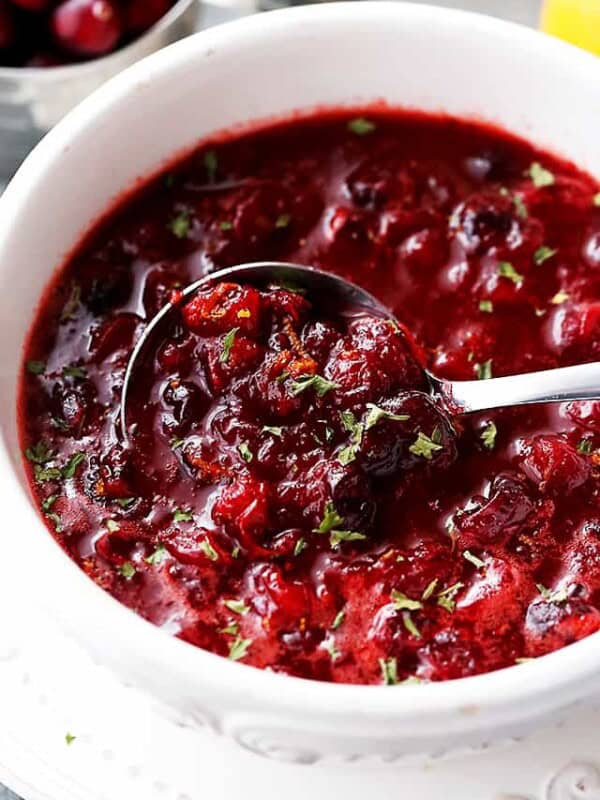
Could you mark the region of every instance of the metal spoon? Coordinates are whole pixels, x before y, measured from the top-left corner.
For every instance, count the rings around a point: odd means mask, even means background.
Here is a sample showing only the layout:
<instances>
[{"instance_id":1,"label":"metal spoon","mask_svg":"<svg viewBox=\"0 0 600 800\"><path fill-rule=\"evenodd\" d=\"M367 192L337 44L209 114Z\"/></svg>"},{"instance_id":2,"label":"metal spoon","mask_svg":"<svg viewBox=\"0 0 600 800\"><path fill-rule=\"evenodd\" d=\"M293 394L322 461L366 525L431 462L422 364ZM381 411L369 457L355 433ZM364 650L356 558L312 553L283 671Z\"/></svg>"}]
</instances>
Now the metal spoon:
<instances>
[{"instance_id":1,"label":"metal spoon","mask_svg":"<svg viewBox=\"0 0 600 800\"><path fill-rule=\"evenodd\" d=\"M387 308L367 291L336 275L296 264L277 262L257 262L224 269L208 275L185 288L176 303L170 303L161 309L148 325L132 352L125 375L121 399L120 425L124 440L129 439L128 416L130 399L135 377L152 341L163 327L167 327L177 309L201 288L223 281L261 286L291 284L304 288L327 308L336 306L360 308L379 317L394 320L393 316ZM484 380L452 381L440 378L425 370L430 386L430 393L444 402L458 414L478 412L501 407L574 400L600 399L600 362Z\"/></svg>"}]
</instances>

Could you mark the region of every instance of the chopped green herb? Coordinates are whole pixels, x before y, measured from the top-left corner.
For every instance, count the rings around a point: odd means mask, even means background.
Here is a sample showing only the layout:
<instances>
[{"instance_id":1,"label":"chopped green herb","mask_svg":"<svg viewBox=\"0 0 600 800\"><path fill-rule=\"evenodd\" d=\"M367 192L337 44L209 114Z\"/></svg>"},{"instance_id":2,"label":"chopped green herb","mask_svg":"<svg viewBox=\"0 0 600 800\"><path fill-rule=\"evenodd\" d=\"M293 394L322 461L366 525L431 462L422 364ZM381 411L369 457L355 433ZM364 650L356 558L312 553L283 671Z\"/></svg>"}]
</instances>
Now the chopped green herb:
<instances>
[{"instance_id":1,"label":"chopped green herb","mask_svg":"<svg viewBox=\"0 0 600 800\"><path fill-rule=\"evenodd\" d=\"M323 518L315 532L318 533L326 534L336 528L344 522L343 518L338 513L332 501L327 501L325 505Z\"/></svg>"},{"instance_id":2,"label":"chopped green herb","mask_svg":"<svg viewBox=\"0 0 600 800\"><path fill-rule=\"evenodd\" d=\"M425 601L429 599L433 594L438 583L438 578L434 578L428 585L423 592L422 596L422 600Z\"/></svg>"},{"instance_id":3,"label":"chopped green herb","mask_svg":"<svg viewBox=\"0 0 600 800\"><path fill-rule=\"evenodd\" d=\"M172 219L168 226L170 230L176 238L181 239L187 238L190 228L191 222L190 213L187 211L183 211Z\"/></svg>"},{"instance_id":4,"label":"chopped green herb","mask_svg":"<svg viewBox=\"0 0 600 800\"><path fill-rule=\"evenodd\" d=\"M375 426L380 420L385 419L402 422L406 421L410 418L409 415L403 414L395 414L379 407L372 403L367 403L367 414L365 419L364 428L366 431Z\"/></svg>"},{"instance_id":5,"label":"chopped green herb","mask_svg":"<svg viewBox=\"0 0 600 800\"><path fill-rule=\"evenodd\" d=\"M533 162L529 168L527 175L528 174L536 188L542 188L553 185L555 181L553 173L546 169L538 162Z\"/></svg>"},{"instance_id":6,"label":"chopped green herb","mask_svg":"<svg viewBox=\"0 0 600 800\"><path fill-rule=\"evenodd\" d=\"M77 285L73 285L71 291L70 295L62 311L60 319L62 323L71 319L79 308L81 303L81 288Z\"/></svg>"},{"instance_id":7,"label":"chopped green herb","mask_svg":"<svg viewBox=\"0 0 600 800\"><path fill-rule=\"evenodd\" d=\"M229 660L238 661L246 656L252 643L252 639L244 639L238 636L231 644L229 650Z\"/></svg>"},{"instance_id":8,"label":"chopped green herb","mask_svg":"<svg viewBox=\"0 0 600 800\"><path fill-rule=\"evenodd\" d=\"M370 134L376 129L376 125L371 121L363 117L358 117L349 121L347 125L349 131L357 135L362 136Z\"/></svg>"},{"instance_id":9,"label":"chopped green herb","mask_svg":"<svg viewBox=\"0 0 600 800\"><path fill-rule=\"evenodd\" d=\"M484 447L490 450L494 449L497 433L497 428L494 422L490 420L481 432L480 437L483 443Z\"/></svg>"},{"instance_id":10,"label":"chopped green herb","mask_svg":"<svg viewBox=\"0 0 600 800\"><path fill-rule=\"evenodd\" d=\"M423 606L421 602L410 598L399 590L393 589L391 592L390 596L396 610L409 610L409 611L421 609Z\"/></svg>"},{"instance_id":11,"label":"chopped green herb","mask_svg":"<svg viewBox=\"0 0 600 800\"><path fill-rule=\"evenodd\" d=\"M463 551L463 557L477 568L479 569L485 567L485 562L473 554L468 550Z\"/></svg>"},{"instance_id":12,"label":"chopped green herb","mask_svg":"<svg viewBox=\"0 0 600 800\"><path fill-rule=\"evenodd\" d=\"M78 379L85 379L87 376L87 371L82 367L73 365L64 368L62 372L64 377L70 377Z\"/></svg>"},{"instance_id":13,"label":"chopped green herb","mask_svg":"<svg viewBox=\"0 0 600 800\"><path fill-rule=\"evenodd\" d=\"M566 292L561 290L552 297L551 302L554 305L560 305L564 303L569 299L569 294Z\"/></svg>"},{"instance_id":14,"label":"chopped green herb","mask_svg":"<svg viewBox=\"0 0 600 800\"><path fill-rule=\"evenodd\" d=\"M86 454L82 452L78 452L71 457L62 471L63 476L66 480L74 477L79 466L86 458Z\"/></svg>"},{"instance_id":15,"label":"chopped green herb","mask_svg":"<svg viewBox=\"0 0 600 800\"><path fill-rule=\"evenodd\" d=\"M34 470L35 480L40 483L43 483L60 479L62 476L60 469L53 467L43 467L38 464L34 464Z\"/></svg>"},{"instance_id":16,"label":"chopped green herb","mask_svg":"<svg viewBox=\"0 0 600 800\"><path fill-rule=\"evenodd\" d=\"M341 530L334 530L330 532L330 543L332 547L337 547L342 542L347 542L365 540L367 537L363 534L358 532Z\"/></svg>"},{"instance_id":17,"label":"chopped green herb","mask_svg":"<svg viewBox=\"0 0 600 800\"><path fill-rule=\"evenodd\" d=\"M230 352L234 343L236 335L240 329L236 327L230 330L225 336L223 340L222 352L219 358L220 363L225 363L229 360Z\"/></svg>"},{"instance_id":18,"label":"chopped green herb","mask_svg":"<svg viewBox=\"0 0 600 800\"><path fill-rule=\"evenodd\" d=\"M463 589L464 583L459 582L441 591L437 595L437 604L450 612L453 612L455 608L455 596L462 587Z\"/></svg>"},{"instance_id":19,"label":"chopped green herb","mask_svg":"<svg viewBox=\"0 0 600 800\"><path fill-rule=\"evenodd\" d=\"M77 737L68 732L65 735L65 741L67 745L68 746L69 746L75 741Z\"/></svg>"},{"instance_id":20,"label":"chopped green herb","mask_svg":"<svg viewBox=\"0 0 600 800\"><path fill-rule=\"evenodd\" d=\"M517 287L521 285L523 281L523 276L515 270L514 266L510 262L502 261L497 264L497 271L499 275L512 281Z\"/></svg>"},{"instance_id":21,"label":"chopped green herb","mask_svg":"<svg viewBox=\"0 0 600 800\"><path fill-rule=\"evenodd\" d=\"M45 370L45 363L41 361L30 360L26 362L26 370L30 373L34 375L39 375L44 374Z\"/></svg>"},{"instance_id":22,"label":"chopped green herb","mask_svg":"<svg viewBox=\"0 0 600 800\"><path fill-rule=\"evenodd\" d=\"M283 229L288 227L291 220L291 216L288 212L283 214L279 215L275 223L275 229Z\"/></svg>"},{"instance_id":23,"label":"chopped green herb","mask_svg":"<svg viewBox=\"0 0 600 800\"><path fill-rule=\"evenodd\" d=\"M389 686L398 684L397 665L397 660L394 656L387 659L379 658L379 664L381 669L383 684Z\"/></svg>"},{"instance_id":24,"label":"chopped green herb","mask_svg":"<svg viewBox=\"0 0 600 800\"><path fill-rule=\"evenodd\" d=\"M308 546L306 540L301 536L297 541L294 548L293 555L296 556L300 555Z\"/></svg>"},{"instance_id":25,"label":"chopped green herb","mask_svg":"<svg viewBox=\"0 0 600 800\"><path fill-rule=\"evenodd\" d=\"M53 506L58 498L58 494L52 494L43 500L42 504L42 509L46 512L50 511Z\"/></svg>"},{"instance_id":26,"label":"chopped green herb","mask_svg":"<svg viewBox=\"0 0 600 800\"><path fill-rule=\"evenodd\" d=\"M200 549L209 560L213 561L217 561L219 557L218 553L207 539L203 539L200 543L199 546Z\"/></svg>"},{"instance_id":27,"label":"chopped green herb","mask_svg":"<svg viewBox=\"0 0 600 800\"><path fill-rule=\"evenodd\" d=\"M239 624L235 621L230 621L228 625L218 630L220 633L235 636L239 635Z\"/></svg>"},{"instance_id":28,"label":"chopped green herb","mask_svg":"<svg viewBox=\"0 0 600 800\"><path fill-rule=\"evenodd\" d=\"M119 573L127 580L131 580L136 573L135 567L132 563L127 561L120 565L118 569Z\"/></svg>"},{"instance_id":29,"label":"chopped green herb","mask_svg":"<svg viewBox=\"0 0 600 800\"><path fill-rule=\"evenodd\" d=\"M136 501L136 497L129 497L127 498L119 498L115 501L117 505L121 508L125 510L129 509Z\"/></svg>"},{"instance_id":30,"label":"chopped green herb","mask_svg":"<svg viewBox=\"0 0 600 800\"><path fill-rule=\"evenodd\" d=\"M340 656L340 652L336 649L334 639L328 639L322 646L330 656L331 660L333 661L337 660Z\"/></svg>"},{"instance_id":31,"label":"chopped green herb","mask_svg":"<svg viewBox=\"0 0 600 800\"><path fill-rule=\"evenodd\" d=\"M490 300L481 300L479 303L479 310L485 313L493 313L493 302Z\"/></svg>"},{"instance_id":32,"label":"chopped green herb","mask_svg":"<svg viewBox=\"0 0 600 800\"><path fill-rule=\"evenodd\" d=\"M547 246L541 246L535 251L534 256L534 263L537 265L541 265L546 261L554 256L558 251Z\"/></svg>"},{"instance_id":33,"label":"chopped green herb","mask_svg":"<svg viewBox=\"0 0 600 800\"><path fill-rule=\"evenodd\" d=\"M526 206L521 196L516 193L513 197L513 202L518 217L522 219L526 219L528 215L528 211Z\"/></svg>"},{"instance_id":34,"label":"chopped green herb","mask_svg":"<svg viewBox=\"0 0 600 800\"><path fill-rule=\"evenodd\" d=\"M118 522L112 519L107 519L105 522L105 526L109 532L116 532L120 530L120 527Z\"/></svg>"},{"instance_id":35,"label":"chopped green herb","mask_svg":"<svg viewBox=\"0 0 600 800\"><path fill-rule=\"evenodd\" d=\"M41 465L45 464L53 458L54 454L44 441L40 441L33 446L26 449L25 454L26 458L32 463Z\"/></svg>"},{"instance_id":36,"label":"chopped green herb","mask_svg":"<svg viewBox=\"0 0 600 800\"><path fill-rule=\"evenodd\" d=\"M225 600L224 604L228 609L234 613L242 616L248 613L250 609L242 600L229 599L231 600Z\"/></svg>"},{"instance_id":37,"label":"chopped green herb","mask_svg":"<svg viewBox=\"0 0 600 800\"><path fill-rule=\"evenodd\" d=\"M184 444L185 440L174 437L170 441L170 447L174 450L180 449L183 444Z\"/></svg>"},{"instance_id":38,"label":"chopped green herb","mask_svg":"<svg viewBox=\"0 0 600 800\"><path fill-rule=\"evenodd\" d=\"M578 453L585 455L589 455L593 450L593 445L591 440L583 438L577 443L577 449Z\"/></svg>"},{"instance_id":39,"label":"chopped green herb","mask_svg":"<svg viewBox=\"0 0 600 800\"><path fill-rule=\"evenodd\" d=\"M184 522L188 522L193 521L193 515L191 511L178 508L176 508L173 513L173 520L175 523Z\"/></svg>"},{"instance_id":40,"label":"chopped green herb","mask_svg":"<svg viewBox=\"0 0 600 800\"><path fill-rule=\"evenodd\" d=\"M236 559L239 557L240 551L241 549L239 545L235 545L233 549L231 554L232 558Z\"/></svg>"},{"instance_id":41,"label":"chopped green herb","mask_svg":"<svg viewBox=\"0 0 600 800\"><path fill-rule=\"evenodd\" d=\"M242 458L246 463L250 463L253 459L253 454L250 449L248 442L243 442L238 446L238 450Z\"/></svg>"},{"instance_id":42,"label":"chopped green herb","mask_svg":"<svg viewBox=\"0 0 600 800\"><path fill-rule=\"evenodd\" d=\"M416 638L419 639L421 638L421 634L413 620L411 616L409 611L404 611L402 617L404 626L409 633Z\"/></svg>"},{"instance_id":43,"label":"chopped green herb","mask_svg":"<svg viewBox=\"0 0 600 800\"><path fill-rule=\"evenodd\" d=\"M331 626L331 630L336 630L340 627L344 620L345 616L345 610L340 610L337 614Z\"/></svg>"},{"instance_id":44,"label":"chopped green herb","mask_svg":"<svg viewBox=\"0 0 600 800\"><path fill-rule=\"evenodd\" d=\"M544 600L548 603L559 604L566 602L569 598L569 587L567 587L553 591L548 589L541 584L536 584L537 587Z\"/></svg>"},{"instance_id":45,"label":"chopped green herb","mask_svg":"<svg viewBox=\"0 0 600 800\"><path fill-rule=\"evenodd\" d=\"M432 460L434 452L443 449L441 444L437 443L431 438L422 432L420 431L414 443L409 447L409 451L415 455L423 457L427 460Z\"/></svg>"},{"instance_id":46,"label":"chopped green herb","mask_svg":"<svg viewBox=\"0 0 600 800\"><path fill-rule=\"evenodd\" d=\"M149 556L145 558L146 563L152 566L160 566L165 560L168 556L168 552L164 545L159 543L156 547L153 553Z\"/></svg>"},{"instance_id":47,"label":"chopped green herb","mask_svg":"<svg viewBox=\"0 0 600 800\"><path fill-rule=\"evenodd\" d=\"M204 166L207 172L208 178L210 182L214 182L216 175L218 167L218 158L215 150L211 149L205 152L203 159Z\"/></svg>"},{"instance_id":48,"label":"chopped green herb","mask_svg":"<svg viewBox=\"0 0 600 800\"><path fill-rule=\"evenodd\" d=\"M230 221L221 221L219 225L220 230L225 231L232 230L233 228L233 223Z\"/></svg>"},{"instance_id":49,"label":"chopped green herb","mask_svg":"<svg viewBox=\"0 0 600 800\"><path fill-rule=\"evenodd\" d=\"M63 531L62 521L58 514L50 512L46 514L46 517L54 523L55 530L58 534Z\"/></svg>"},{"instance_id":50,"label":"chopped green herb","mask_svg":"<svg viewBox=\"0 0 600 800\"><path fill-rule=\"evenodd\" d=\"M476 375L478 380L487 380L492 378L492 359L488 359L480 365L479 363L474 365L474 371Z\"/></svg>"},{"instance_id":51,"label":"chopped green herb","mask_svg":"<svg viewBox=\"0 0 600 800\"><path fill-rule=\"evenodd\" d=\"M313 388L318 396L322 397L328 392L337 388L337 384L318 375L305 375L292 382L291 389L292 394L296 396L302 393L309 388Z\"/></svg>"},{"instance_id":52,"label":"chopped green herb","mask_svg":"<svg viewBox=\"0 0 600 800\"><path fill-rule=\"evenodd\" d=\"M282 438L283 428L279 426L264 426L262 429L263 432L268 433L279 438Z\"/></svg>"}]
</instances>

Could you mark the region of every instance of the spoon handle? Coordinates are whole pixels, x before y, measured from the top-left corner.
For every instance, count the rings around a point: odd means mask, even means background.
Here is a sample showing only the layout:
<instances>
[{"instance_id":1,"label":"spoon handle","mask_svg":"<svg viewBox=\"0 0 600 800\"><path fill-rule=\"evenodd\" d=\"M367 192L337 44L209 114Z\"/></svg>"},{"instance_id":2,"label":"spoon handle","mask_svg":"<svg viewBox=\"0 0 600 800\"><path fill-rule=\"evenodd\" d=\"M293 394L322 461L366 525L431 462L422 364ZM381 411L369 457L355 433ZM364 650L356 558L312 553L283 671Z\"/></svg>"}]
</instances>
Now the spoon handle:
<instances>
[{"instance_id":1,"label":"spoon handle","mask_svg":"<svg viewBox=\"0 0 600 800\"><path fill-rule=\"evenodd\" d=\"M483 380L463 381L447 381L429 375L434 393L440 396L450 404L458 408L460 413L471 413L500 407L575 400L600 399L600 362L591 363L549 370Z\"/></svg>"}]
</instances>

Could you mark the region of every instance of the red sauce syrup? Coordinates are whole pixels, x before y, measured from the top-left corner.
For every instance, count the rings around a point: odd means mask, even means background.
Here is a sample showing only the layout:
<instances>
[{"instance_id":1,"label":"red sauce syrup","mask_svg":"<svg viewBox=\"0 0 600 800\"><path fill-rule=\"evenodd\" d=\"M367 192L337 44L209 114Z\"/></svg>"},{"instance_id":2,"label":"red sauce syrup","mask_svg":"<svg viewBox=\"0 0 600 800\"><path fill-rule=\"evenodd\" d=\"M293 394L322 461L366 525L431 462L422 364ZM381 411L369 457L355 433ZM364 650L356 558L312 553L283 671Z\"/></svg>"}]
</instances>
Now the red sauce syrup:
<instances>
[{"instance_id":1,"label":"red sauce syrup","mask_svg":"<svg viewBox=\"0 0 600 800\"><path fill-rule=\"evenodd\" d=\"M600 402L535 406L451 419L427 398L420 361L449 379L479 379L600 359L600 200L598 184L574 167L492 127L415 113L329 113L210 144L151 182L107 217L61 270L37 313L26 350L20 399L21 435L34 497L59 544L96 583L148 620L195 645L257 667L324 681L392 684L415 678L439 681L490 671L558 649L600 629ZM279 288L215 284L188 302L140 376L131 409L136 431L127 448L119 434L120 393L129 354L147 323L178 289L219 268L257 260L287 260L331 270L364 286L386 303L410 333L355 309L330 309L326 300Z\"/></svg>"}]
</instances>

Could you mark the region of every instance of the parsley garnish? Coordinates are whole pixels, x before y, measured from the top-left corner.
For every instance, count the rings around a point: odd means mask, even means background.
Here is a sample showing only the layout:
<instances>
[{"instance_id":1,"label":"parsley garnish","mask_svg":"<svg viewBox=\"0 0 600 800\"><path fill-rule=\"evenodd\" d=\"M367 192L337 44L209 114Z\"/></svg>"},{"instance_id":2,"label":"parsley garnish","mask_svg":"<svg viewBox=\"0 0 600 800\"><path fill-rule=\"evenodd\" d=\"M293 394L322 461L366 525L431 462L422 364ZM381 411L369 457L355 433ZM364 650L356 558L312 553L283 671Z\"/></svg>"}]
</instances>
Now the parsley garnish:
<instances>
[{"instance_id":1,"label":"parsley garnish","mask_svg":"<svg viewBox=\"0 0 600 800\"><path fill-rule=\"evenodd\" d=\"M162 544L158 544L156 547L154 552L149 556L145 558L146 563L152 566L160 566L163 562L168 556L168 552L166 548Z\"/></svg>"},{"instance_id":2,"label":"parsley garnish","mask_svg":"<svg viewBox=\"0 0 600 800\"><path fill-rule=\"evenodd\" d=\"M569 299L569 294L562 290L558 291L551 299L551 303L555 305L561 305Z\"/></svg>"},{"instance_id":3,"label":"parsley garnish","mask_svg":"<svg viewBox=\"0 0 600 800\"><path fill-rule=\"evenodd\" d=\"M434 439L420 431L414 443L409 447L409 451L415 455L424 457L427 460L432 460L434 452L443 449L441 444L435 442Z\"/></svg>"},{"instance_id":4,"label":"parsley garnish","mask_svg":"<svg viewBox=\"0 0 600 800\"><path fill-rule=\"evenodd\" d=\"M384 684L389 686L398 684L397 666L397 660L394 656L387 659L380 658L379 663L381 670L383 682Z\"/></svg>"},{"instance_id":5,"label":"parsley garnish","mask_svg":"<svg viewBox=\"0 0 600 800\"><path fill-rule=\"evenodd\" d=\"M542 188L553 185L555 181L553 173L546 169L538 162L533 162L529 168L527 173L531 179L536 188Z\"/></svg>"},{"instance_id":6,"label":"parsley garnish","mask_svg":"<svg viewBox=\"0 0 600 800\"><path fill-rule=\"evenodd\" d=\"M283 428L279 426L263 426L262 431L270 434L279 438L282 438Z\"/></svg>"},{"instance_id":7,"label":"parsley garnish","mask_svg":"<svg viewBox=\"0 0 600 800\"><path fill-rule=\"evenodd\" d=\"M438 583L438 578L434 578L426 587L422 594L422 600L425 601L429 599L433 594Z\"/></svg>"},{"instance_id":8,"label":"parsley garnish","mask_svg":"<svg viewBox=\"0 0 600 800\"><path fill-rule=\"evenodd\" d=\"M312 387L318 396L322 397L328 392L339 387L336 383L328 380L318 375L304 375L293 381L290 388L293 395L297 396L306 390Z\"/></svg>"},{"instance_id":9,"label":"parsley garnish","mask_svg":"<svg viewBox=\"0 0 600 800\"><path fill-rule=\"evenodd\" d=\"M479 363L474 365L474 371L476 375L478 380L486 380L492 378L492 359L488 359L480 365Z\"/></svg>"},{"instance_id":10,"label":"parsley garnish","mask_svg":"<svg viewBox=\"0 0 600 800\"><path fill-rule=\"evenodd\" d=\"M554 256L558 251L547 246L541 246L535 251L534 256L534 263L537 265L541 265L546 261Z\"/></svg>"},{"instance_id":11,"label":"parsley garnish","mask_svg":"<svg viewBox=\"0 0 600 800\"><path fill-rule=\"evenodd\" d=\"M336 630L340 627L344 620L345 616L345 610L340 610L337 614L331 626L331 630Z\"/></svg>"},{"instance_id":12,"label":"parsley garnish","mask_svg":"<svg viewBox=\"0 0 600 800\"><path fill-rule=\"evenodd\" d=\"M335 641L332 639L328 639L322 646L326 651L329 655L332 661L336 660L341 656L340 652L336 649L335 645Z\"/></svg>"},{"instance_id":13,"label":"parsley garnish","mask_svg":"<svg viewBox=\"0 0 600 800\"><path fill-rule=\"evenodd\" d=\"M199 546L200 549L209 560L213 561L217 561L219 557L218 553L207 539L203 539L200 543Z\"/></svg>"},{"instance_id":14,"label":"parsley garnish","mask_svg":"<svg viewBox=\"0 0 600 800\"><path fill-rule=\"evenodd\" d=\"M234 613L242 616L248 613L250 609L242 600L229 599L224 601L224 605L231 611Z\"/></svg>"},{"instance_id":15,"label":"parsley garnish","mask_svg":"<svg viewBox=\"0 0 600 800\"><path fill-rule=\"evenodd\" d=\"M30 373L34 375L39 375L44 374L45 370L45 365L43 361L30 360L26 362L26 370Z\"/></svg>"},{"instance_id":16,"label":"parsley garnish","mask_svg":"<svg viewBox=\"0 0 600 800\"><path fill-rule=\"evenodd\" d=\"M41 505L43 510L46 512L50 511L54 504L58 498L58 494L50 494L47 498L43 500Z\"/></svg>"},{"instance_id":17,"label":"parsley garnish","mask_svg":"<svg viewBox=\"0 0 600 800\"><path fill-rule=\"evenodd\" d=\"M74 477L79 466L86 459L86 455L82 452L78 452L73 455L69 460L66 465L63 469L62 473L64 478L69 479Z\"/></svg>"},{"instance_id":18,"label":"parsley garnish","mask_svg":"<svg viewBox=\"0 0 600 800\"><path fill-rule=\"evenodd\" d=\"M358 532L342 530L336 530L331 531L330 538L330 543L332 547L337 547L342 541L347 542L363 540L367 538L364 534Z\"/></svg>"},{"instance_id":19,"label":"parsley garnish","mask_svg":"<svg viewBox=\"0 0 600 800\"><path fill-rule=\"evenodd\" d=\"M544 600L548 603L561 604L567 601L569 597L569 587L553 591L548 589L541 584L536 584L537 587Z\"/></svg>"},{"instance_id":20,"label":"parsley garnish","mask_svg":"<svg viewBox=\"0 0 600 800\"><path fill-rule=\"evenodd\" d=\"M456 604L454 597L462 587L463 589L464 583L459 582L441 591L437 595L437 601L438 605L450 612L454 611Z\"/></svg>"},{"instance_id":21,"label":"parsley garnish","mask_svg":"<svg viewBox=\"0 0 600 800\"><path fill-rule=\"evenodd\" d=\"M175 523L184 522L189 522L193 520L193 515L191 511L178 508L176 508L173 513L173 520Z\"/></svg>"},{"instance_id":22,"label":"parsley garnish","mask_svg":"<svg viewBox=\"0 0 600 800\"><path fill-rule=\"evenodd\" d=\"M26 449L25 454L26 458L31 462L35 464L41 465L45 464L53 458L54 454L45 442L41 441L35 445Z\"/></svg>"},{"instance_id":23,"label":"parsley garnish","mask_svg":"<svg viewBox=\"0 0 600 800\"><path fill-rule=\"evenodd\" d=\"M293 555L296 556L300 555L308 546L308 545L304 538L300 537L297 541L294 548Z\"/></svg>"},{"instance_id":24,"label":"parsley garnish","mask_svg":"<svg viewBox=\"0 0 600 800\"><path fill-rule=\"evenodd\" d=\"M68 746L69 746L75 741L77 737L68 732L65 735L65 741L67 745Z\"/></svg>"},{"instance_id":25,"label":"parsley garnish","mask_svg":"<svg viewBox=\"0 0 600 800\"><path fill-rule=\"evenodd\" d=\"M219 633L235 636L239 635L239 624L235 621L230 621L227 626L223 627L224 628L219 629Z\"/></svg>"},{"instance_id":26,"label":"parsley garnish","mask_svg":"<svg viewBox=\"0 0 600 800\"><path fill-rule=\"evenodd\" d=\"M406 421L410 418L409 415L403 414L395 414L379 407L372 403L367 403L367 409L368 409L364 425L364 430L367 431L376 425L380 420L385 419L393 421Z\"/></svg>"},{"instance_id":27,"label":"parsley garnish","mask_svg":"<svg viewBox=\"0 0 600 800\"><path fill-rule=\"evenodd\" d=\"M71 365L64 368L62 372L64 377L70 377L78 379L85 379L87 376L87 371L83 367L75 365Z\"/></svg>"},{"instance_id":28,"label":"parsley garnish","mask_svg":"<svg viewBox=\"0 0 600 800\"><path fill-rule=\"evenodd\" d=\"M250 449L248 442L243 442L238 446L238 450L242 458L246 463L250 463L253 459L253 454Z\"/></svg>"},{"instance_id":29,"label":"parsley garnish","mask_svg":"<svg viewBox=\"0 0 600 800\"><path fill-rule=\"evenodd\" d=\"M363 432L363 425L356 420L353 412L347 410L340 413L343 428L351 434L350 440L350 444L341 450L338 455L338 460L342 465L346 465L352 462L356 457L357 452L362 440Z\"/></svg>"},{"instance_id":30,"label":"parsley garnish","mask_svg":"<svg viewBox=\"0 0 600 800\"><path fill-rule=\"evenodd\" d=\"M125 510L129 509L136 501L136 497L129 497L127 498L119 498L115 500L115 501L119 507Z\"/></svg>"},{"instance_id":31,"label":"parsley garnish","mask_svg":"<svg viewBox=\"0 0 600 800\"><path fill-rule=\"evenodd\" d=\"M242 659L246 656L252 643L252 639L244 639L238 636L231 644L229 650L229 659L235 661Z\"/></svg>"},{"instance_id":32,"label":"parsley garnish","mask_svg":"<svg viewBox=\"0 0 600 800\"><path fill-rule=\"evenodd\" d=\"M510 280L518 287L523 283L523 276L515 270L514 266L509 261L502 261L497 264L497 270L499 275Z\"/></svg>"},{"instance_id":33,"label":"parsley garnish","mask_svg":"<svg viewBox=\"0 0 600 800\"><path fill-rule=\"evenodd\" d=\"M168 226L170 230L176 238L181 239L187 238L190 228L191 220L189 211L183 211L174 218L171 221Z\"/></svg>"},{"instance_id":34,"label":"parsley garnish","mask_svg":"<svg viewBox=\"0 0 600 800\"><path fill-rule=\"evenodd\" d=\"M39 464L35 464L34 467L35 481L42 483L61 479L62 474L59 468L53 467L43 467Z\"/></svg>"},{"instance_id":35,"label":"parsley garnish","mask_svg":"<svg viewBox=\"0 0 600 800\"><path fill-rule=\"evenodd\" d=\"M493 304L491 300L481 300L479 303L479 310L485 313L493 313Z\"/></svg>"},{"instance_id":36,"label":"parsley garnish","mask_svg":"<svg viewBox=\"0 0 600 800\"><path fill-rule=\"evenodd\" d=\"M131 580L136 573L135 567L132 563L127 561L119 566L118 571L126 580Z\"/></svg>"},{"instance_id":37,"label":"parsley garnish","mask_svg":"<svg viewBox=\"0 0 600 800\"><path fill-rule=\"evenodd\" d=\"M593 447L592 440L583 438L577 443L577 452L584 455L588 455L592 453Z\"/></svg>"},{"instance_id":38,"label":"parsley garnish","mask_svg":"<svg viewBox=\"0 0 600 800\"><path fill-rule=\"evenodd\" d=\"M497 428L494 422L490 421L481 432L480 437L485 447L490 450L494 448L497 434Z\"/></svg>"},{"instance_id":39,"label":"parsley garnish","mask_svg":"<svg viewBox=\"0 0 600 800\"><path fill-rule=\"evenodd\" d=\"M230 353L234 343L236 335L240 329L236 327L229 331L225 336L223 340L223 345L221 354L219 358L220 363L225 363L228 361Z\"/></svg>"},{"instance_id":40,"label":"parsley garnish","mask_svg":"<svg viewBox=\"0 0 600 800\"><path fill-rule=\"evenodd\" d=\"M528 210L520 195L515 194L513 197L513 201L518 218L519 217L522 219L526 219L528 215Z\"/></svg>"},{"instance_id":41,"label":"parsley garnish","mask_svg":"<svg viewBox=\"0 0 600 800\"><path fill-rule=\"evenodd\" d=\"M291 220L291 215L288 213L284 213L279 215L275 223L275 229L283 229L288 227Z\"/></svg>"},{"instance_id":42,"label":"parsley garnish","mask_svg":"<svg viewBox=\"0 0 600 800\"><path fill-rule=\"evenodd\" d=\"M485 566L485 562L473 554L468 550L463 551L463 557L477 568L481 568Z\"/></svg>"},{"instance_id":43,"label":"parsley garnish","mask_svg":"<svg viewBox=\"0 0 600 800\"><path fill-rule=\"evenodd\" d=\"M232 222L227 220L228 221L223 221L219 223L219 226L220 230L225 231L232 230L233 228L233 224Z\"/></svg>"},{"instance_id":44,"label":"parsley garnish","mask_svg":"<svg viewBox=\"0 0 600 800\"><path fill-rule=\"evenodd\" d=\"M421 638L421 634L416 625L412 619L409 611L404 611L402 617L404 626L409 633L416 638L419 639Z\"/></svg>"},{"instance_id":45,"label":"parsley garnish","mask_svg":"<svg viewBox=\"0 0 600 800\"><path fill-rule=\"evenodd\" d=\"M349 121L347 125L349 131L357 135L362 136L372 133L376 129L376 125L371 121L363 117L358 117Z\"/></svg>"},{"instance_id":46,"label":"parsley garnish","mask_svg":"<svg viewBox=\"0 0 600 800\"><path fill-rule=\"evenodd\" d=\"M421 602L410 598L401 591L395 589L391 591L390 596L396 610L409 610L409 611L421 609L423 607Z\"/></svg>"},{"instance_id":47,"label":"parsley garnish","mask_svg":"<svg viewBox=\"0 0 600 800\"><path fill-rule=\"evenodd\" d=\"M185 440L174 437L170 441L170 447L174 450L180 449L183 444L184 444Z\"/></svg>"},{"instance_id":48,"label":"parsley garnish","mask_svg":"<svg viewBox=\"0 0 600 800\"><path fill-rule=\"evenodd\" d=\"M120 528L119 523L115 520L111 519L107 519L105 522L105 526L109 532L116 532L120 530Z\"/></svg>"},{"instance_id":49,"label":"parsley garnish","mask_svg":"<svg viewBox=\"0 0 600 800\"><path fill-rule=\"evenodd\" d=\"M315 532L318 533L326 534L345 522L343 519L338 513L332 501L327 501L325 505L324 515L322 520Z\"/></svg>"}]
</instances>

